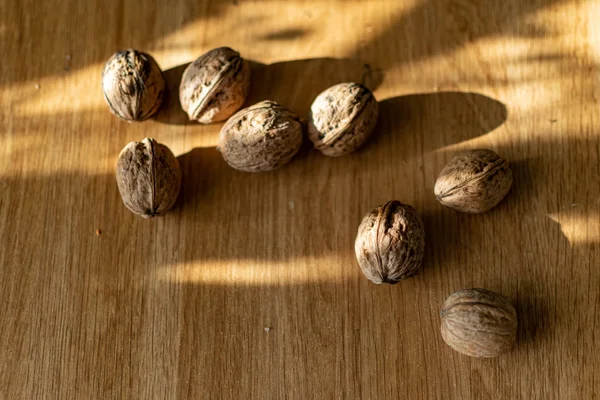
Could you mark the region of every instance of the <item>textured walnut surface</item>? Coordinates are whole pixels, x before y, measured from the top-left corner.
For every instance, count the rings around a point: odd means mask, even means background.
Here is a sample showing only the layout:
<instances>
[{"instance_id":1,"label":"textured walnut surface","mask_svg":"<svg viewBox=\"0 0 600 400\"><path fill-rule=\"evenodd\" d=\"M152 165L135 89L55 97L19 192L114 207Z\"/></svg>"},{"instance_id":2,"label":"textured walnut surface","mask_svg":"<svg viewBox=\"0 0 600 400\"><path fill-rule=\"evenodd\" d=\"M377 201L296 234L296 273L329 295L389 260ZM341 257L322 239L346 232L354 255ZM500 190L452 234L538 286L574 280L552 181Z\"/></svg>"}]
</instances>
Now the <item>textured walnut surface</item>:
<instances>
[{"instance_id":1,"label":"textured walnut surface","mask_svg":"<svg viewBox=\"0 0 600 400\"><path fill-rule=\"evenodd\" d=\"M437 199L444 205L459 211L473 213L483 213L497 205L506 195L509 191L513 181L513 176L508 162L491 150L480 149L465 152L454 157L450 163L443 168L435 184L434 191Z\"/></svg>"},{"instance_id":2,"label":"textured walnut surface","mask_svg":"<svg viewBox=\"0 0 600 400\"><path fill-rule=\"evenodd\" d=\"M114 54L107 62L103 70L102 81L104 96L111 112L119 118L129 121L139 121L147 119L156 113L163 101L165 86L165 81L159 66L151 56L132 49L128 49Z\"/></svg>"},{"instance_id":3,"label":"textured walnut surface","mask_svg":"<svg viewBox=\"0 0 600 400\"><path fill-rule=\"evenodd\" d=\"M150 218L158 215L162 215L172 208L177 198L181 184L181 172L179 164L172 152L165 146L150 138L146 138L140 142L131 142L122 149L117 162L116 177L119 190L124 203L132 212L145 218Z\"/></svg>"},{"instance_id":4,"label":"textured walnut surface","mask_svg":"<svg viewBox=\"0 0 600 400\"><path fill-rule=\"evenodd\" d=\"M441 331L444 341L455 350L467 355L477 357L494 357L510 350L516 341L517 327L517 315L513 306L504 296L485 289L465 289L450 295L444 303L441 310Z\"/></svg>"},{"instance_id":5,"label":"textured walnut surface","mask_svg":"<svg viewBox=\"0 0 600 400\"><path fill-rule=\"evenodd\" d=\"M232 167L239 170L254 172L273 170L290 161L300 148L302 141L302 125L296 115L272 101L263 101L245 109L241 110L229 119L220 132L218 148L221 152L226 162Z\"/></svg>"},{"instance_id":6,"label":"textured walnut surface","mask_svg":"<svg viewBox=\"0 0 600 400\"><path fill-rule=\"evenodd\" d=\"M309 138L317 149L327 156L340 156L354 151L364 144L375 128L379 112L379 105L372 93L365 87L356 83L342 83L329 88L317 96L313 103L309 114L308 129Z\"/></svg>"},{"instance_id":7,"label":"textured walnut surface","mask_svg":"<svg viewBox=\"0 0 600 400\"><path fill-rule=\"evenodd\" d=\"M249 92L250 84L250 68L248 62L242 59L239 53L227 47L222 47L210 51L201 56L187 67L183 74L180 86L180 102L183 109L188 115L191 120L195 120L206 124L226 120L242 106Z\"/></svg>"},{"instance_id":8,"label":"textured walnut surface","mask_svg":"<svg viewBox=\"0 0 600 400\"><path fill-rule=\"evenodd\" d=\"M355 252L360 267L366 277L376 284L387 283L394 284L401 280L416 274L421 265L424 252L425 234L423 223L414 208L398 201L391 201L374 209L367 214L359 227L355 243Z\"/></svg>"}]
</instances>

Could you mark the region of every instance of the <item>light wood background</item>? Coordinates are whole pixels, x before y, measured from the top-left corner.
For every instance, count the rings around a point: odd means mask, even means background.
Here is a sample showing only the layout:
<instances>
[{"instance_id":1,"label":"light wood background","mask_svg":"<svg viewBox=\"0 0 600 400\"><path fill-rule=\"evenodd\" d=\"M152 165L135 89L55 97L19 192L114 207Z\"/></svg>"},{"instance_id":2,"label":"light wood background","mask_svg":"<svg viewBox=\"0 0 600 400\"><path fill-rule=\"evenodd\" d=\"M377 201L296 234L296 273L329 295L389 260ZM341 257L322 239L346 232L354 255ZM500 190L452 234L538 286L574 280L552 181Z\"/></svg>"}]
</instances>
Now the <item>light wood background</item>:
<instances>
[{"instance_id":1,"label":"light wood background","mask_svg":"<svg viewBox=\"0 0 600 400\"><path fill-rule=\"evenodd\" d=\"M0 399L592 399L600 397L600 143L600 2L589 0L321 0L203 1L3 0L0 11ZM364 149L346 157L330 160L307 145L288 166L272 173L252 174L230 170L214 147L220 127L189 124L173 96L154 120L128 125L109 114L102 95L100 77L103 64L114 51L130 46L153 54L174 90L185 65L211 48L228 44L254 63L251 102L270 98L305 116L314 96L332 84L349 80L365 82L382 104L377 133ZM393 287L372 285L359 271L353 253L355 233L363 214L391 198L414 205L426 223L427 247L422 273ZM450 350L439 336L439 308L450 292L478 286L501 292L515 304L519 317L518 343L513 351L495 359L472 359ZM121 202L113 174L118 153L127 142L151 136L170 147L182 164L184 184L176 209L164 217L146 221L130 213ZM458 151L473 148L492 148L510 160L516 177L513 190L502 204L485 215L463 215L440 206L432 193L439 169Z\"/></svg>"}]
</instances>

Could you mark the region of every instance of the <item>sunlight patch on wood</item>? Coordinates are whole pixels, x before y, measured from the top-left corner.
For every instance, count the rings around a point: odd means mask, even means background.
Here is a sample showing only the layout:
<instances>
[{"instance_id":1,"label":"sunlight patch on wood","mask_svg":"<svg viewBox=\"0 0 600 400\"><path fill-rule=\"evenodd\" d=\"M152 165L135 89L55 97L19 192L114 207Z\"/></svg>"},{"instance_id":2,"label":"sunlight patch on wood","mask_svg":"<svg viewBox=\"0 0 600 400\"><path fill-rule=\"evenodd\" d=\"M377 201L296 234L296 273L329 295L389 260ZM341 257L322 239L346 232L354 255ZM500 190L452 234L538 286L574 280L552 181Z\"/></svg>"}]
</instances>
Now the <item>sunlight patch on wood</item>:
<instances>
[{"instance_id":1,"label":"sunlight patch on wood","mask_svg":"<svg viewBox=\"0 0 600 400\"><path fill-rule=\"evenodd\" d=\"M591 244L600 241L600 217L596 214L585 215L579 214L574 214L566 212L548 214L551 219L560 225L561 230L571 245ZM577 205L573 205L574 209Z\"/></svg>"},{"instance_id":2,"label":"sunlight patch on wood","mask_svg":"<svg viewBox=\"0 0 600 400\"><path fill-rule=\"evenodd\" d=\"M70 71L62 76L47 76L38 80L28 81L3 88L6 94L12 97L13 108L15 116L37 116L63 114L73 114L107 107L103 95L101 84L101 77L103 64L94 64L84 68Z\"/></svg>"},{"instance_id":3,"label":"sunlight patch on wood","mask_svg":"<svg viewBox=\"0 0 600 400\"><path fill-rule=\"evenodd\" d=\"M284 262L253 261L242 262L236 259L230 262L218 261L211 261L210 264L198 262L189 264L164 267L158 270L156 275L158 280L177 283L192 283L208 285L241 285L256 286L289 285L317 282L329 282L333 281L340 282L355 275L359 266L347 265L342 269L339 262L333 261L329 263L322 260L312 262L295 260Z\"/></svg>"}]
</instances>

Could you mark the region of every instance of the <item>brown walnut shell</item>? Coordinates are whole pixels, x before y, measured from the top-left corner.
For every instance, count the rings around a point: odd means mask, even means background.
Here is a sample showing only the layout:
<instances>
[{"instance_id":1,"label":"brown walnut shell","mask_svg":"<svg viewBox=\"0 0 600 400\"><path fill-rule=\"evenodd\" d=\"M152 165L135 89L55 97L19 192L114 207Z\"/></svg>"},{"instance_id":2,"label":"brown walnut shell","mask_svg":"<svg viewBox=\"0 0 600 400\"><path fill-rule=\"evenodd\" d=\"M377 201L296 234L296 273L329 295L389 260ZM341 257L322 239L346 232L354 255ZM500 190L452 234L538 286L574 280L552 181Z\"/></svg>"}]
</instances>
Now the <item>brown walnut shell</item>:
<instances>
[{"instance_id":1,"label":"brown walnut shell","mask_svg":"<svg viewBox=\"0 0 600 400\"><path fill-rule=\"evenodd\" d=\"M201 123L206 124L226 120L242 106L249 92L250 86L250 68L248 62L241 58L239 53L227 47L221 47L210 51L201 56L187 67L182 76L179 93L181 106L188 115L190 120L196 120Z\"/></svg>"},{"instance_id":2,"label":"brown walnut shell","mask_svg":"<svg viewBox=\"0 0 600 400\"><path fill-rule=\"evenodd\" d=\"M425 239L425 232L423 223L414 208L398 201L390 201L374 209L365 216L360 224L355 242L355 253L361 270L368 279L377 284L385 283L394 284L417 273L421 265L424 253Z\"/></svg>"},{"instance_id":3,"label":"brown walnut shell","mask_svg":"<svg viewBox=\"0 0 600 400\"><path fill-rule=\"evenodd\" d=\"M510 189L513 181L513 174L507 161L491 150L479 149L462 153L453 158L450 163L443 168L435 184L434 190L436 197L441 204L461 212L474 213L483 213L494 207L506 196Z\"/></svg>"},{"instance_id":4,"label":"brown walnut shell","mask_svg":"<svg viewBox=\"0 0 600 400\"><path fill-rule=\"evenodd\" d=\"M165 89L165 81L160 68L154 59L149 55L132 49L128 49L114 54L106 63L102 75L102 85L105 99L111 112L116 116L129 122L145 120L155 114L162 103Z\"/></svg>"},{"instance_id":5,"label":"brown walnut shell","mask_svg":"<svg viewBox=\"0 0 600 400\"><path fill-rule=\"evenodd\" d=\"M119 156L117 164L116 177L118 188L125 206L132 212L145 218L150 218L155 216L162 215L171 209L175 203L181 187L181 171L178 161L169 149L151 138L146 138L139 142L131 142L124 147Z\"/></svg>"},{"instance_id":6,"label":"brown walnut shell","mask_svg":"<svg viewBox=\"0 0 600 400\"><path fill-rule=\"evenodd\" d=\"M317 96L310 108L308 126L308 135L317 150L328 156L341 156L353 152L362 146L373 132L377 122L379 113L379 105L371 91L362 85L355 83L342 83L329 88Z\"/></svg>"},{"instance_id":7,"label":"brown walnut shell","mask_svg":"<svg viewBox=\"0 0 600 400\"><path fill-rule=\"evenodd\" d=\"M516 341L517 329L517 315L513 306L504 296L485 289L467 289L456 292L448 297L441 308L441 332L443 340L453 349L465 355L476 357L495 357L510 350Z\"/></svg>"},{"instance_id":8,"label":"brown walnut shell","mask_svg":"<svg viewBox=\"0 0 600 400\"><path fill-rule=\"evenodd\" d=\"M271 101L263 101L252 106L241 110L228 120L221 130L219 139L218 148L226 162L232 167L239 170L251 172L269 171L288 163L299 150L302 142L302 125L298 117L290 111Z\"/></svg>"}]
</instances>

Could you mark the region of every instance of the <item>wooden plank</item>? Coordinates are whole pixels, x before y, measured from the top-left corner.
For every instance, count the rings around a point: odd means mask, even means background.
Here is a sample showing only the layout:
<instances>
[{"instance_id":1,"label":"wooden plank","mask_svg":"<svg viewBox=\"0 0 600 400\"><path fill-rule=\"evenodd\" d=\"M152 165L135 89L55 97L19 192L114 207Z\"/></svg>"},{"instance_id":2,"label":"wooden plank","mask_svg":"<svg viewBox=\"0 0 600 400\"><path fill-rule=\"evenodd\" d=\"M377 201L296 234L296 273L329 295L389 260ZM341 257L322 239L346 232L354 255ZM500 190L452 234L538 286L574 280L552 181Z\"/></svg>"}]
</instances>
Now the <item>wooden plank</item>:
<instances>
[{"instance_id":1,"label":"wooden plank","mask_svg":"<svg viewBox=\"0 0 600 400\"><path fill-rule=\"evenodd\" d=\"M591 399L599 396L600 257L600 120L597 115L600 6L594 1L547 0L487 2L472 0L317 0L153 1L6 1L0 11L0 51L6 55L0 70L0 300L0 397L9 399L156 398L422 399L429 398ZM117 49L132 47L153 53L174 90L185 65L207 50L222 45L232 46L254 63L250 103L270 98L305 116L315 95L340 81L362 81L373 90L382 107L376 135L360 152L334 160L316 153L307 142L291 164L271 173L249 174L229 169L215 148L220 125L202 126L187 122L173 95L155 120L130 125L109 115L99 86L103 63ZM414 205L425 220L427 239L425 266L418 276L394 286L373 286L359 271L353 253L354 236L363 214L391 198ZM446 347L439 333L439 307L451 292L466 287L483 287L503 293L515 304L519 317L518 343L513 351L490 361L465 357ZM114 179L116 156L127 142L152 136L172 149L182 165L184 185L176 208L163 218L142 221L122 205ZM485 215L461 215L437 204L432 189L439 170L461 149L492 148L510 160L515 174L514 188L502 204Z\"/></svg>"}]
</instances>

